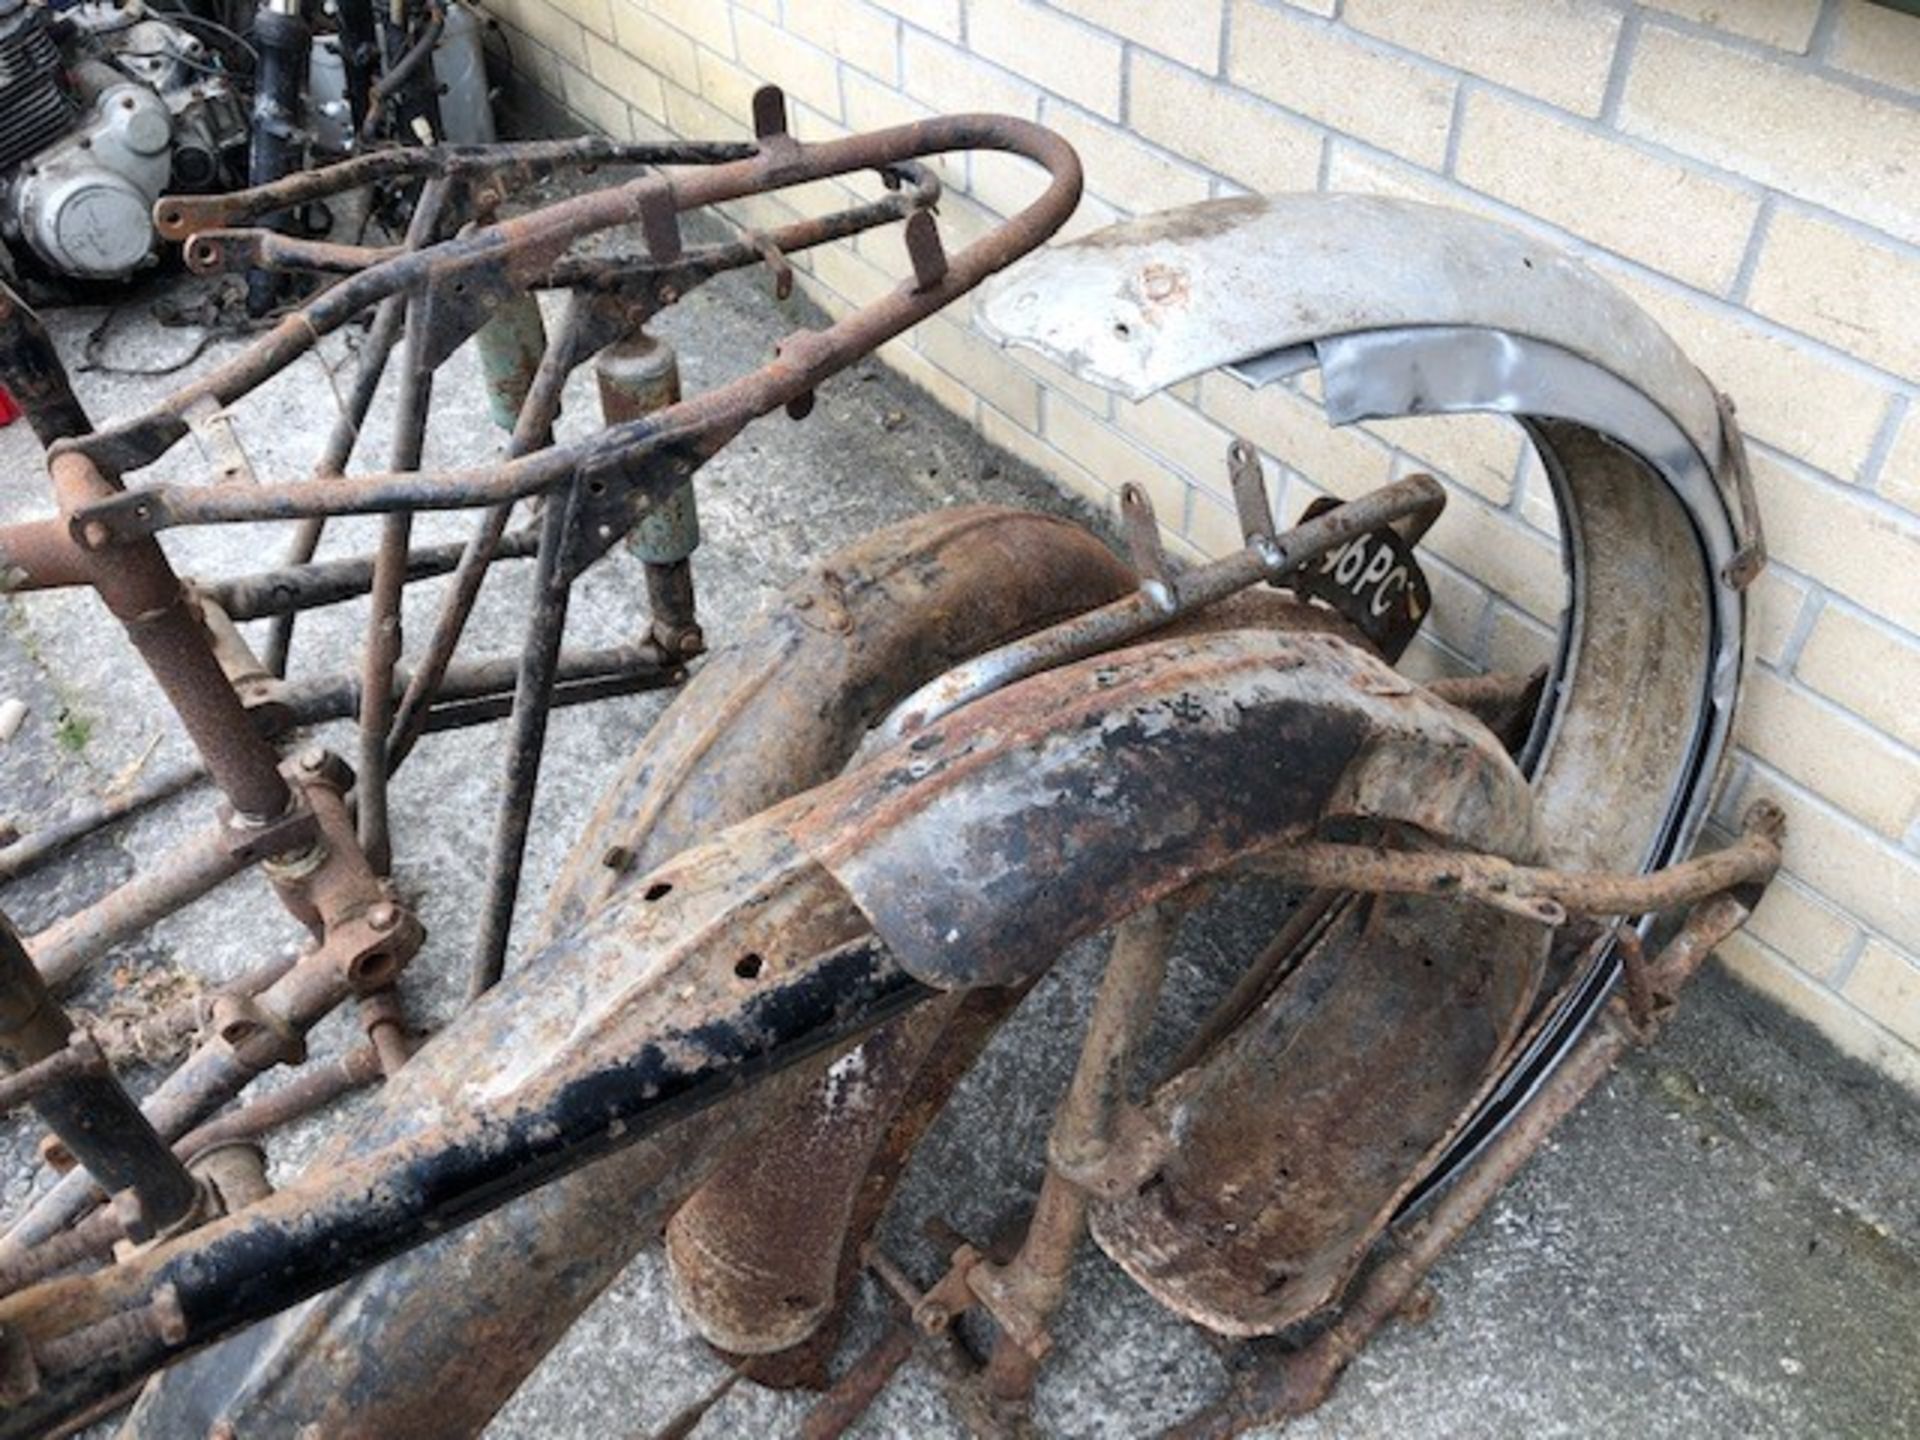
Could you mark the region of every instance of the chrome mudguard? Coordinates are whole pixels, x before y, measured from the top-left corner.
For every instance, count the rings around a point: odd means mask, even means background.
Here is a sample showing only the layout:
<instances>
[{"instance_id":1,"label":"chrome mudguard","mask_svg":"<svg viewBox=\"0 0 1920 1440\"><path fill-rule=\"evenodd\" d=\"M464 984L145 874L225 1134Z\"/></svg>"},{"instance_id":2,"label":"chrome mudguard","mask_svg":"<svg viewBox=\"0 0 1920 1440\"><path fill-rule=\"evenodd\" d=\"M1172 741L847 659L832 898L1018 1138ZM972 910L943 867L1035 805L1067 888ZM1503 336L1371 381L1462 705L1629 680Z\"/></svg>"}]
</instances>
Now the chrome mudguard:
<instances>
[{"instance_id":1,"label":"chrome mudguard","mask_svg":"<svg viewBox=\"0 0 1920 1440\"><path fill-rule=\"evenodd\" d=\"M1549 861L1578 869L1652 869L1682 858L1700 835L1724 768L1746 651L1744 587L1764 554L1730 407L1649 316L1572 256L1483 218L1402 200L1354 195L1301 194L1211 201L1114 226L1031 256L987 287L979 320L1001 343L1034 349L1078 377L1136 400L1217 367L1258 386L1317 366L1329 423L1461 412L1508 414L1524 426L1543 460L1558 506L1569 597L1546 701L1523 755ZM1618 968L1609 953L1506 1076L1449 1159L1460 1163L1524 1100L1604 1001Z\"/></svg>"}]
</instances>

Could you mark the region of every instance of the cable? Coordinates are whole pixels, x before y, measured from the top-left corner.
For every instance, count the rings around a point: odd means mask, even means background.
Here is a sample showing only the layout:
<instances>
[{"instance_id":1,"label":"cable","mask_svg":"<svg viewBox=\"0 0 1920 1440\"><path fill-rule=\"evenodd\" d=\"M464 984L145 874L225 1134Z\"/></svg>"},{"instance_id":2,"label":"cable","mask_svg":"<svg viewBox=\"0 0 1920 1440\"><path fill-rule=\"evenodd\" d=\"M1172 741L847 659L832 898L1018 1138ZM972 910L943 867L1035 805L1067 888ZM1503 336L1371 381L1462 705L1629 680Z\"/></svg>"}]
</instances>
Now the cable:
<instances>
[{"instance_id":1,"label":"cable","mask_svg":"<svg viewBox=\"0 0 1920 1440\"><path fill-rule=\"evenodd\" d=\"M222 66L195 59L175 51L158 50L154 51L139 51L120 49L111 53L117 58L171 60L205 74L219 78L228 79L239 78Z\"/></svg>"},{"instance_id":2,"label":"cable","mask_svg":"<svg viewBox=\"0 0 1920 1440\"><path fill-rule=\"evenodd\" d=\"M197 25L222 35L243 49L257 68L260 59L258 50L246 36L222 23L196 15L182 9L168 9L160 12L171 21L189 25Z\"/></svg>"}]
</instances>

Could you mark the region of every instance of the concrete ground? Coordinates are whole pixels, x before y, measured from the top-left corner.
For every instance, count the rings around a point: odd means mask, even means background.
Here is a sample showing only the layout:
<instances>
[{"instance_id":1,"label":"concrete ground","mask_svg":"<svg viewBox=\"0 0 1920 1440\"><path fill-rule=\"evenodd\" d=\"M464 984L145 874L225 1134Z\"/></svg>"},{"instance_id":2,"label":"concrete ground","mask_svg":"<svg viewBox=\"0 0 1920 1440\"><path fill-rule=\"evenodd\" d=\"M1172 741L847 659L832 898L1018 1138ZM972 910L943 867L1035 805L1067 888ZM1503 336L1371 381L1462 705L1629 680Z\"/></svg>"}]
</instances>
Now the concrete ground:
<instances>
[{"instance_id":1,"label":"concrete ground","mask_svg":"<svg viewBox=\"0 0 1920 1440\"><path fill-rule=\"evenodd\" d=\"M1332 1401L1295 1431L1309 1436L1890 1435L1920 1431L1920 1115L1909 1096L1836 1055L1808 1029L1710 970L1657 1050L1632 1058L1557 1135L1433 1277L1440 1305L1426 1324L1391 1328L1357 1360ZM710 636L721 644L802 565L880 524L935 506L985 500L1071 511L1073 504L875 363L826 385L808 422L760 421L701 476L704 546L695 561ZM156 766L186 751L120 634L85 596L55 595L7 601L0 637L0 694L26 701L27 723L0 751L0 806L26 831L141 760ZM990 1235L1028 1201L1100 957L1084 947L1066 958L1003 1032L917 1156L885 1231L886 1245L924 1283L938 1272L919 1222L939 1214L970 1234ZM492 1439L650 1434L725 1373L675 1315L651 1253L613 1286L497 1419ZM1151 1434L1219 1393L1226 1371L1215 1347L1157 1307L1088 1247L1037 1396L1040 1428L1070 1437ZM498 783L497 733L485 730L429 738L395 785L397 877L422 910L431 938L408 980L413 1013L432 1024L456 1004ZM248 876L118 952L77 998L97 1010L238 973L296 938L263 886ZM642 696L561 714L551 736L525 893L542 894L600 788L665 700ZM73 850L53 866L0 890L0 906L29 931L123 879L207 815L200 791ZM771 301L761 278L740 276L697 292L663 321L693 390L758 363L806 311ZM335 405L327 366L308 358L244 405L241 432L262 473L303 474ZM1185 934L1154 1050L1163 1056L1271 925L1270 912L1246 899ZM465 353L437 387L429 461L475 460L498 451ZM630 635L642 595L637 565L621 554L583 583L569 641L606 644ZM958 1435L933 1372L912 1361L873 1409L860 1434ZM213 575L260 567L279 551L279 537L234 527L169 538L182 570ZM739 1386L705 1418L702 1437L790 1433L808 1401ZM183 353L194 334L156 326L152 291L129 299L106 356L142 368ZM43 468L30 433L20 424L0 434L0 520L44 512ZM303 620L295 671L343 667L357 640L361 609L347 605ZM527 567L502 566L471 634L490 653L515 648ZM87 373L77 379L96 415L122 414L180 379ZM0 1204L11 1212L39 1183L27 1128L0 1131ZM69 355L102 312L81 308L49 317ZM406 620L417 644L431 621L435 586L410 589ZM317 1128L275 1142L276 1172L294 1173ZM867 1292L842 1362L875 1334L881 1305ZM367 548L368 524L338 524L327 553ZM200 465L187 442L153 476L190 477ZM593 412L584 392L573 394L562 434L583 433ZM427 517L423 539L464 534L459 518ZM318 1036L322 1052L353 1038L338 1022ZM337 727L324 738L350 754L351 734ZM379 416L364 454L380 455Z\"/></svg>"}]
</instances>

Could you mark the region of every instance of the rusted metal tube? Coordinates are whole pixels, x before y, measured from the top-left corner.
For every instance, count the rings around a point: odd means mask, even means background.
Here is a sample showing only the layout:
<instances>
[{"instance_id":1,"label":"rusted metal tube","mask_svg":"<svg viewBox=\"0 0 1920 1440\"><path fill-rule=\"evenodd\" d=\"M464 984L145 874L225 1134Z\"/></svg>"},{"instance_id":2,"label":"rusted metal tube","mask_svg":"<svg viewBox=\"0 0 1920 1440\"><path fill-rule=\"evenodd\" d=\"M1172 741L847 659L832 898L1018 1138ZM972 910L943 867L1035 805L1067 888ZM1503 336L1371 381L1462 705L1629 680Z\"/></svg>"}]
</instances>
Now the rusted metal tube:
<instances>
[{"instance_id":1,"label":"rusted metal tube","mask_svg":"<svg viewBox=\"0 0 1920 1440\"><path fill-rule=\"evenodd\" d=\"M650 642L591 650L563 651L557 666L557 682L563 687L592 681L627 679L635 690L673 682L684 674L681 665ZM293 725L309 725L350 717L360 709L361 677L344 673L287 681L275 693L275 702ZM428 711L424 730L439 728L433 721L443 707L511 697L518 666L517 658L501 656L453 663L438 689L438 704ZM401 665L393 676L396 693L411 679L411 670Z\"/></svg>"},{"instance_id":2,"label":"rusted metal tube","mask_svg":"<svg viewBox=\"0 0 1920 1440\"><path fill-rule=\"evenodd\" d=\"M50 1054L8 1075L0 1076L0 1115L27 1103L48 1087L85 1077L98 1077L111 1072L101 1048L89 1038L82 1036Z\"/></svg>"},{"instance_id":3,"label":"rusted metal tube","mask_svg":"<svg viewBox=\"0 0 1920 1440\"><path fill-rule=\"evenodd\" d=\"M163 238L179 242L200 231L254 219L382 181L409 178L491 177L498 184L523 183L563 170L615 165L709 164L749 159L757 148L749 142L623 142L591 135L572 139L514 142L491 145L450 145L380 149L324 168L299 172L266 185L214 195L169 195L156 207L155 226Z\"/></svg>"},{"instance_id":4,"label":"rusted metal tube","mask_svg":"<svg viewBox=\"0 0 1920 1440\"><path fill-rule=\"evenodd\" d=\"M426 652L410 678L394 712L387 742L394 766L402 762L426 727L429 707L440 693L484 579L498 553L514 507L508 503L492 507L483 516L459 557L451 587L442 602ZM509 443L509 455L529 454L550 444L567 378L572 371L582 322L579 311L571 307L557 334L550 340L523 395ZM534 526L530 553L539 554L544 527Z\"/></svg>"},{"instance_id":5,"label":"rusted metal tube","mask_svg":"<svg viewBox=\"0 0 1920 1440\"><path fill-rule=\"evenodd\" d=\"M240 1139L256 1139L327 1106L344 1095L378 1081L383 1073L379 1058L372 1045L360 1045L333 1062L306 1065L291 1080L262 1097L184 1133L174 1144L175 1153L188 1160L210 1146Z\"/></svg>"},{"instance_id":6,"label":"rusted metal tube","mask_svg":"<svg viewBox=\"0 0 1920 1440\"><path fill-rule=\"evenodd\" d=\"M895 1318L875 1345L866 1350L804 1417L799 1433L802 1440L837 1440L863 1418L886 1385L912 1355L918 1334L907 1320Z\"/></svg>"},{"instance_id":7,"label":"rusted metal tube","mask_svg":"<svg viewBox=\"0 0 1920 1440\"><path fill-rule=\"evenodd\" d=\"M1263 1000L1288 964L1299 957L1321 932L1329 916L1345 897L1343 891L1317 890L1302 896L1297 906L1258 957L1242 973L1228 993L1189 1038L1176 1058L1166 1068L1165 1075L1173 1076L1197 1064Z\"/></svg>"},{"instance_id":8,"label":"rusted metal tube","mask_svg":"<svg viewBox=\"0 0 1920 1440\"><path fill-rule=\"evenodd\" d=\"M177 1343L187 1329L173 1287L163 1287L145 1302L33 1346L34 1356L43 1375L54 1376L80 1371L97 1364L108 1364L123 1356L137 1354L153 1346Z\"/></svg>"},{"instance_id":9,"label":"rusted metal tube","mask_svg":"<svg viewBox=\"0 0 1920 1440\"><path fill-rule=\"evenodd\" d=\"M200 1190L89 1042L95 1062L31 1088L30 1104L88 1175L113 1195L129 1190L137 1202L136 1221L127 1227L141 1238L162 1232L191 1215L200 1202ZM46 1060L69 1047L72 1023L49 993L11 925L0 916L0 1058L18 1070Z\"/></svg>"},{"instance_id":10,"label":"rusted metal tube","mask_svg":"<svg viewBox=\"0 0 1920 1440\"><path fill-rule=\"evenodd\" d=\"M337 604L363 596L371 589L374 557L365 555L341 560L290 563L280 568L221 581L195 582L200 593L213 599L234 621L248 621ZM406 579L410 582L453 572L466 547L464 541L411 549L406 562ZM537 544L537 528L530 527L504 535L496 551L496 559L519 559L533 555Z\"/></svg>"},{"instance_id":11,"label":"rusted metal tube","mask_svg":"<svg viewBox=\"0 0 1920 1440\"><path fill-rule=\"evenodd\" d=\"M1130 916L1116 929L1110 956L1073 1075L1058 1114L1049 1147L1051 1158L1071 1170L1098 1164L1113 1144L1137 1048L1151 1025L1163 983L1168 955L1179 925L1180 907L1161 903Z\"/></svg>"},{"instance_id":12,"label":"rusted metal tube","mask_svg":"<svg viewBox=\"0 0 1920 1440\"><path fill-rule=\"evenodd\" d=\"M1248 867L1293 881L1342 890L1459 896L1546 919L1548 908L1598 915L1639 915L1672 908L1739 885L1769 879L1781 863L1777 828L1753 816L1740 837L1721 850L1643 875L1576 873L1519 865L1497 856L1444 851L1413 852L1313 841L1285 845L1251 859Z\"/></svg>"},{"instance_id":13,"label":"rusted metal tube","mask_svg":"<svg viewBox=\"0 0 1920 1440\"><path fill-rule=\"evenodd\" d=\"M677 668L662 670L647 666L555 683L550 702L554 710L676 686L685 680L686 672ZM462 700L449 700L434 704L426 713L422 734L495 722L510 716L513 698L509 690Z\"/></svg>"},{"instance_id":14,"label":"rusted metal tube","mask_svg":"<svg viewBox=\"0 0 1920 1440\"><path fill-rule=\"evenodd\" d=\"M476 999L497 983L503 973L520 883L571 588L559 556L569 534L570 497L555 497L544 512L534 598L515 686L505 769L479 925L472 952L468 996Z\"/></svg>"},{"instance_id":15,"label":"rusted metal tube","mask_svg":"<svg viewBox=\"0 0 1920 1440\"><path fill-rule=\"evenodd\" d=\"M1115 931L1109 958L1068 1091L1059 1108L1049 1142L1049 1165L1019 1252L1004 1266L985 1261L973 1267L966 1280L1002 1328L983 1375L990 1394L1003 1401L1023 1402L1031 1396L1038 1362L1052 1346L1048 1328L1064 1297L1074 1255L1086 1230L1088 1194L1069 1175L1105 1160L1114 1142L1136 1051L1152 1023L1179 919L1178 907L1162 903L1128 917Z\"/></svg>"},{"instance_id":16,"label":"rusted metal tube","mask_svg":"<svg viewBox=\"0 0 1920 1440\"><path fill-rule=\"evenodd\" d=\"M224 826L219 824L197 833L109 894L31 937L27 944L46 983L56 988L70 983L87 965L123 941L141 933L157 921L201 897L249 867L253 859Z\"/></svg>"},{"instance_id":17,"label":"rusted metal tube","mask_svg":"<svg viewBox=\"0 0 1920 1440\"><path fill-rule=\"evenodd\" d=\"M353 386L341 412L337 415L314 471L318 477L343 474L397 341L407 308L405 295L390 297L378 307L358 359ZM285 676L296 616L292 610L275 617L263 659L273 675ZM327 521L325 515L303 518L290 542L287 557L289 565L306 565L317 551ZM251 618L237 614L230 607L227 612L236 619ZM367 588L371 586L371 560Z\"/></svg>"},{"instance_id":18,"label":"rusted metal tube","mask_svg":"<svg viewBox=\"0 0 1920 1440\"><path fill-rule=\"evenodd\" d=\"M639 421L539 455L457 475L377 475L283 485L148 488L132 501L96 504L83 518L100 523L100 543L136 538L172 524L494 504L552 488L588 469L612 465L629 472L644 456L671 444L710 456L750 420L812 393L823 380L968 291L1059 228L1079 198L1082 171L1071 146L1035 124L1002 116L963 115L938 118L813 146L771 136L754 158L668 178L649 177L574 198L383 263L344 280L233 360L187 387L164 406L74 442L122 474L149 463L186 432L185 412L210 399L223 405L283 368L368 305L422 283L431 271L455 284L461 276L502 275L516 286L536 278L573 240L616 224L652 216L656 228L675 226L677 214L806 180L896 165L942 151L981 149L1021 154L1050 172L1044 193L1003 225L953 254L937 282L909 282L828 327L787 337L772 364L661 412L658 425ZM663 473L661 494L674 486Z\"/></svg>"},{"instance_id":19,"label":"rusted metal tube","mask_svg":"<svg viewBox=\"0 0 1920 1440\"><path fill-rule=\"evenodd\" d=\"M882 734L893 740L917 732L960 707L1028 676L1138 639L1251 586L1280 579L1354 538L1444 501L1444 490L1432 477L1415 474L1341 506L1274 539L1258 535L1246 549L1184 573L1171 583L1149 583L1126 597L1010 643L951 670L903 702L882 726Z\"/></svg>"},{"instance_id":20,"label":"rusted metal tube","mask_svg":"<svg viewBox=\"0 0 1920 1440\"><path fill-rule=\"evenodd\" d=\"M160 801L176 795L207 776L203 765L192 762L159 772L100 801L82 807L64 818L40 827L0 850L0 883L26 873L57 852L105 826Z\"/></svg>"},{"instance_id":21,"label":"rusted metal tube","mask_svg":"<svg viewBox=\"0 0 1920 1440\"><path fill-rule=\"evenodd\" d=\"M362 1028L374 1050L383 1075L390 1077L398 1073L412 1053L398 989L392 985L376 990L362 993L358 998L359 1017Z\"/></svg>"},{"instance_id":22,"label":"rusted metal tube","mask_svg":"<svg viewBox=\"0 0 1920 1440\"><path fill-rule=\"evenodd\" d=\"M259 820L275 820L287 811L292 796L271 747L254 734L241 702L222 672L185 592L158 545L150 542L116 549L110 556L96 556L88 577L111 611L119 618L195 744L211 776L242 815ZM52 456L49 466L62 511L70 514L91 502L121 493L83 454L68 449Z\"/></svg>"},{"instance_id":23,"label":"rusted metal tube","mask_svg":"<svg viewBox=\"0 0 1920 1440\"><path fill-rule=\"evenodd\" d=\"M112 1208L102 1208L6 1264L0 1264L0 1295L7 1294L74 1266L110 1255L115 1245L128 1238L125 1224Z\"/></svg>"},{"instance_id":24,"label":"rusted metal tube","mask_svg":"<svg viewBox=\"0 0 1920 1440\"><path fill-rule=\"evenodd\" d=\"M58 517L0 526L0 593L74 587L88 583L90 556L74 542L66 522Z\"/></svg>"},{"instance_id":25,"label":"rusted metal tube","mask_svg":"<svg viewBox=\"0 0 1920 1440\"><path fill-rule=\"evenodd\" d=\"M403 649L402 603L412 531L412 513L401 509L383 517L380 542L375 556L367 630L362 659L364 680L359 721L359 765L356 792L359 844L375 874L386 875L391 869L391 838L388 811L389 729L393 721L392 678ZM389 460L396 471L417 470L424 447L433 390L433 375L427 333L430 308L425 294L408 298L396 426ZM418 250L432 238L448 199L448 182L437 178L426 183L409 221L407 247Z\"/></svg>"}]
</instances>

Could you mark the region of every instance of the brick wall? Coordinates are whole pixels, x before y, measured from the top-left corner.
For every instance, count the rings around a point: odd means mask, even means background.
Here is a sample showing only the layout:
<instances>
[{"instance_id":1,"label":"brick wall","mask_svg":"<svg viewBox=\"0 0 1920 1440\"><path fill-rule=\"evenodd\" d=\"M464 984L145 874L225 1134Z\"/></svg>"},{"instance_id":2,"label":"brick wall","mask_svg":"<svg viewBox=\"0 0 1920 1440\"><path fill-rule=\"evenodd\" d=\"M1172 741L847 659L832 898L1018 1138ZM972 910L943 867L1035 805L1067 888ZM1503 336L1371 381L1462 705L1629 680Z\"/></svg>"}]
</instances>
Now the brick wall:
<instances>
[{"instance_id":1,"label":"brick wall","mask_svg":"<svg viewBox=\"0 0 1920 1440\"><path fill-rule=\"evenodd\" d=\"M1089 194L1069 233L1156 208L1245 190L1341 189L1400 195L1484 212L1572 247L1644 305L1741 407L1776 562L1757 587L1758 655L1726 816L1762 792L1783 801L1793 821L1785 874L1724 960L1853 1051L1920 1085L1920 245L1920 19L1856 0L1300 0L493 0L522 73L592 126L623 135L739 135L755 84L783 85L801 138L821 138L946 110L992 109L1046 122L1081 150ZM1428 543L1438 608L1414 663L1436 672L1528 664L1545 653L1562 594L1550 505L1539 469L1509 422L1472 416L1327 429L1309 388L1251 391L1216 373L1135 407L982 341L957 310L887 348L886 359L989 436L1075 489L1103 498L1128 479L1148 488L1174 549L1194 556L1238 544L1221 461L1231 431L1265 450L1287 519L1323 490L1349 494L1415 468L1442 473L1456 496ZM960 243L1035 193L1033 171L1002 156L946 165L948 243ZM897 233L807 260L803 279L829 310L872 299L905 272ZM746 210L754 224L791 213L771 200Z\"/></svg>"}]
</instances>

